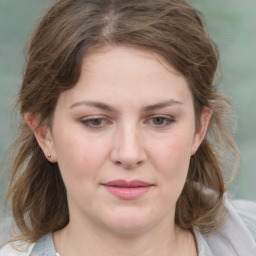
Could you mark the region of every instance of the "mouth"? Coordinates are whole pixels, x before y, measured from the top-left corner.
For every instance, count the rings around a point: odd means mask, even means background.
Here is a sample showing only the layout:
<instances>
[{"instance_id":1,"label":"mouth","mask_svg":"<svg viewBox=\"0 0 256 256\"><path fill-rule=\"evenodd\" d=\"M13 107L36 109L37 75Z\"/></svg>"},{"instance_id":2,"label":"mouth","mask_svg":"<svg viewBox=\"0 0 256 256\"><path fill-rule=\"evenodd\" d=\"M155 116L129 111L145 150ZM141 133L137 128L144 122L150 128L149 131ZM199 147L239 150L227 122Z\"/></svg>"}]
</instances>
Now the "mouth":
<instances>
[{"instance_id":1,"label":"mouth","mask_svg":"<svg viewBox=\"0 0 256 256\"><path fill-rule=\"evenodd\" d=\"M130 200L139 198L148 192L154 185L154 184L138 180L127 181L123 180L114 180L109 182L101 184L103 186L107 189L106 190L116 197L126 200Z\"/></svg>"}]
</instances>

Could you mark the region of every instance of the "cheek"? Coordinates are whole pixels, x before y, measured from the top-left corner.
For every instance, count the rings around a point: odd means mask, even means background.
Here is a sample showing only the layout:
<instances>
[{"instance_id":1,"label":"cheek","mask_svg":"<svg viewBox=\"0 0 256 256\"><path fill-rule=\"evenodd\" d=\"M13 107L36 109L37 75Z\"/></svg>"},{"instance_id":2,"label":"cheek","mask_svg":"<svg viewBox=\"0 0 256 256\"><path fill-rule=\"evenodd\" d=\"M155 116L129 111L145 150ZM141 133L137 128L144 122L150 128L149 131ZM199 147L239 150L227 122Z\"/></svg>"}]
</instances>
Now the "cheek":
<instances>
[{"instance_id":1,"label":"cheek","mask_svg":"<svg viewBox=\"0 0 256 256\"><path fill-rule=\"evenodd\" d=\"M156 200L158 207L165 206L168 213L172 207L173 209L181 193L185 183L188 171L190 159L191 141L191 137L186 135L179 136L179 133L167 140L158 141L155 145L154 151L151 151L151 156L152 162L157 173L156 177L159 190L161 197Z\"/></svg>"},{"instance_id":2,"label":"cheek","mask_svg":"<svg viewBox=\"0 0 256 256\"><path fill-rule=\"evenodd\" d=\"M158 169L164 179L170 180L174 180L178 182L184 182L186 178L188 170L191 155L192 139L192 135L188 133L180 133L174 134L170 137L171 138L161 142L155 143L154 154L154 160L155 168ZM150 154L153 155L153 152Z\"/></svg>"},{"instance_id":3,"label":"cheek","mask_svg":"<svg viewBox=\"0 0 256 256\"><path fill-rule=\"evenodd\" d=\"M63 176L63 179L74 180L80 180L88 178L88 176L92 177L97 175L97 173L104 161L107 156L106 148L102 147L102 143L100 141L83 136L80 133L80 136L71 136L67 134L67 136L56 136L56 142L55 146L57 158L60 170Z\"/></svg>"},{"instance_id":4,"label":"cheek","mask_svg":"<svg viewBox=\"0 0 256 256\"><path fill-rule=\"evenodd\" d=\"M61 141L61 144L57 145L56 150L58 158L58 163L59 167L65 186L66 186L69 204L70 204L74 201L78 201L82 198L80 197L83 193L83 198L89 198L93 195L95 188L93 185L99 183L99 174L103 164L104 152L101 151L103 147L99 147L96 143L92 144L78 138L73 138L71 139L66 139Z\"/></svg>"}]
</instances>

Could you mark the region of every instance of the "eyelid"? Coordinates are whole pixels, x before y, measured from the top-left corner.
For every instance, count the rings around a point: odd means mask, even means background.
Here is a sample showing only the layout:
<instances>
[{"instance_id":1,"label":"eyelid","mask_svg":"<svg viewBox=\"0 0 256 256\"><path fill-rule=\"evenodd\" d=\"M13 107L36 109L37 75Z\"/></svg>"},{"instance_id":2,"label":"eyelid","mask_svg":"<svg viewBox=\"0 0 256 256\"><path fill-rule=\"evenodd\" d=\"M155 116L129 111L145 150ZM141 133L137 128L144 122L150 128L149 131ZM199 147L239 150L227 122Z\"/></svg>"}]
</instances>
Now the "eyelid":
<instances>
[{"instance_id":1,"label":"eyelid","mask_svg":"<svg viewBox=\"0 0 256 256\"><path fill-rule=\"evenodd\" d=\"M168 123L165 123L167 124L161 125L152 124L153 126L159 128L163 128L167 127L171 125L176 121L174 117L169 115L152 115L148 117L147 116L146 122L150 121L157 118L161 118Z\"/></svg>"},{"instance_id":2,"label":"eyelid","mask_svg":"<svg viewBox=\"0 0 256 256\"><path fill-rule=\"evenodd\" d=\"M152 126L155 128L160 129L168 128L170 126L176 121L174 117L169 115L154 114L156 115L151 115L146 117L143 122ZM103 129L112 124L112 120L111 122L108 117L102 116L88 116L80 119L80 122L87 128L92 130ZM163 119L163 124L158 124L152 123L153 120L158 118L161 119ZM100 124L93 124L92 122L98 120L100 120Z\"/></svg>"},{"instance_id":3,"label":"eyelid","mask_svg":"<svg viewBox=\"0 0 256 256\"><path fill-rule=\"evenodd\" d=\"M89 117L84 117L81 119L81 123L85 126L90 129L101 129L105 127L110 124L111 124L111 121L107 120L109 119L103 116L87 116ZM94 120L99 120L104 121L104 124L96 125L90 124L90 122L96 121Z\"/></svg>"}]
</instances>

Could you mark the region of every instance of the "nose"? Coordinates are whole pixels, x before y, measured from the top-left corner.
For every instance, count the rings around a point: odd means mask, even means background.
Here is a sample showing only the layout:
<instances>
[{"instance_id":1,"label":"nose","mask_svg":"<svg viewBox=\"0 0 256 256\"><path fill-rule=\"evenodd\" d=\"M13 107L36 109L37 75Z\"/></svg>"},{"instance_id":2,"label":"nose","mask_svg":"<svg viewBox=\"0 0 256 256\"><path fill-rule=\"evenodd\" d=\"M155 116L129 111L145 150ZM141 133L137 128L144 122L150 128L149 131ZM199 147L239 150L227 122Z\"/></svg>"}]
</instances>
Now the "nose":
<instances>
[{"instance_id":1,"label":"nose","mask_svg":"<svg viewBox=\"0 0 256 256\"><path fill-rule=\"evenodd\" d=\"M113 146L111 153L111 161L115 163L117 165L121 166L126 169L132 169L137 167L141 165L146 159L146 153L143 144L143 138L141 138L140 133L135 125L125 125L127 126L121 128L116 131Z\"/></svg>"}]
</instances>

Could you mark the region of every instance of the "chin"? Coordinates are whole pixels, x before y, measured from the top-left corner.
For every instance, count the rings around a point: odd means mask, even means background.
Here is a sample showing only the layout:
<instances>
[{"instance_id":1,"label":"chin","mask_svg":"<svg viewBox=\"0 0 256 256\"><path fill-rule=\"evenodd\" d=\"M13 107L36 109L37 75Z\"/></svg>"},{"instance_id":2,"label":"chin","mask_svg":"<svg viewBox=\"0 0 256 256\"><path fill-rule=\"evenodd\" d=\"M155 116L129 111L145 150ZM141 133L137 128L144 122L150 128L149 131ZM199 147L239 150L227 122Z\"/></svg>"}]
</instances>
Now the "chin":
<instances>
[{"instance_id":1,"label":"chin","mask_svg":"<svg viewBox=\"0 0 256 256\"><path fill-rule=\"evenodd\" d=\"M104 220L104 224L107 229L113 232L126 235L140 233L148 230L158 223L158 221L148 214L138 214L138 210L136 214L127 214L129 213L124 214L116 213L117 214Z\"/></svg>"}]
</instances>

